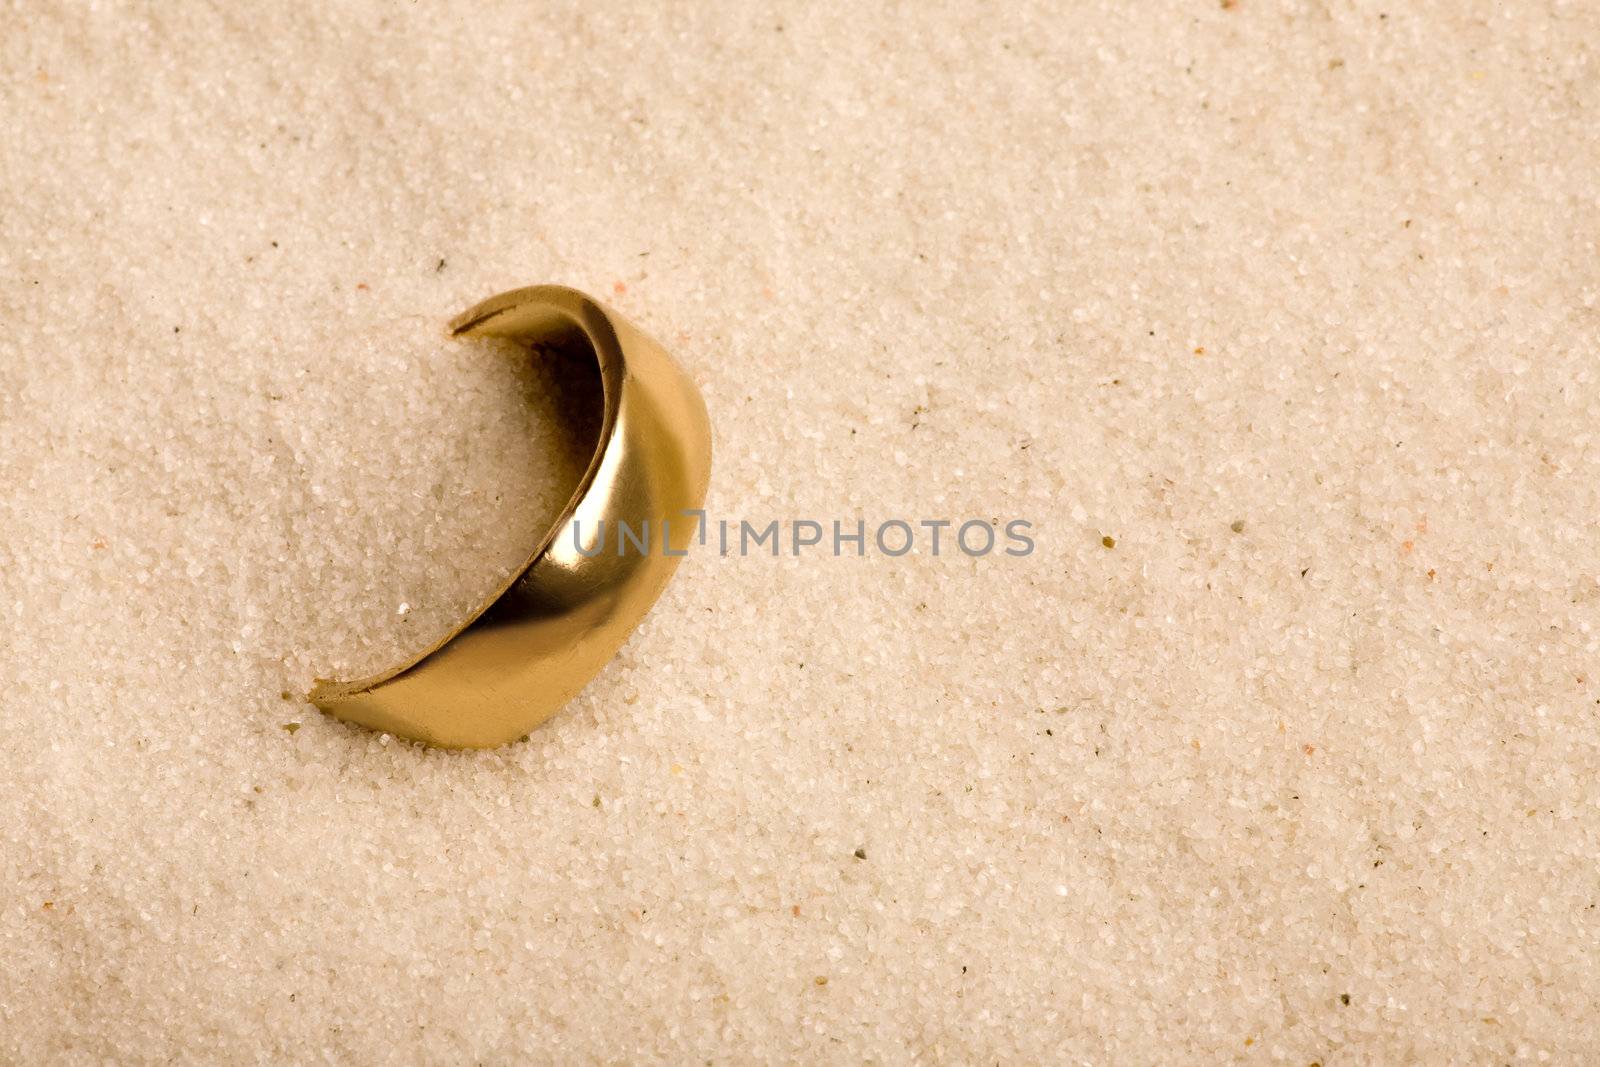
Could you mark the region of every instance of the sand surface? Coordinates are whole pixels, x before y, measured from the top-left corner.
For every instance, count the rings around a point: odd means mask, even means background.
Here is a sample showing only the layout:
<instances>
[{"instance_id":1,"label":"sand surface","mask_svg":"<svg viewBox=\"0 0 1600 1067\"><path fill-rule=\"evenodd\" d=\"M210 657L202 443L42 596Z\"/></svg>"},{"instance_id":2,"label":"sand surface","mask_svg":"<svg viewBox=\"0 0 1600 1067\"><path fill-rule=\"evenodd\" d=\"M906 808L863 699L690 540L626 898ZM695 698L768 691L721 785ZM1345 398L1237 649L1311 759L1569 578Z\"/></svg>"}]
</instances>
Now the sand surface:
<instances>
[{"instance_id":1,"label":"sand surface","mask_svg":"<svg viewBox=\"0 0 1600 1067\"><path fill-rule=\"evenodd\" d=\"M0 1063L1002 1062L1579 1063L1600 1060L1600 47L1600 8L1585 2L790 5L564 3L54 4L9 0L0 21ZM1032 520L1032 556L691 556L646 625L572 706L525 742L480 755L431 751L330 721L300 699L314 676L377 668L427 644L521 562L585 462L583 370L444 337L448 317L498 290L545 280L593 291L663 341L704 387L718 442L710 509L733 520Z\"/></svg>"}]
</instances>

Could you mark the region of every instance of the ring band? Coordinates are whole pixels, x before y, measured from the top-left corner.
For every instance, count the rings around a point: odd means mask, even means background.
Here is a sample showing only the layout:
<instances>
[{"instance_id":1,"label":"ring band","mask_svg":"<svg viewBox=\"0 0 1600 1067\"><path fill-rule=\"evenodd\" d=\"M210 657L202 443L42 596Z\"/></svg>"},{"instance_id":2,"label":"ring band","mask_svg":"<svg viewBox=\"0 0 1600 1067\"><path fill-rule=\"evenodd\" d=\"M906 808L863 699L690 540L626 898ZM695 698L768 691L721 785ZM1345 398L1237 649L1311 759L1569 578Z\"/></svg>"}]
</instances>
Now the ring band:
<instances>
[{"instance_id":1,"label":"ring band","mask_svg":"<svg viewBox=\"0 0 1600 1067\"><path fill-rule=\"evenodd\" d=\"M449 326L454 337L494 336L530 345L577 343L591 351L599 363L604 409L596 452L559 520L507 585L438 644L398 667L352 682L317 681L308 699L337 718L410 739L447 747L492 747L524 736L566 704L610 660L657 599L691 540L710 479L711 435L704 401L692 381L660 346L610 309L578 291L558 286L533 286L496 295L458 316ZM624 553L620 527L661 533L657 544ZM620 531L613 546L604 547L607 527Z\"/></svg>"}]
</instances>

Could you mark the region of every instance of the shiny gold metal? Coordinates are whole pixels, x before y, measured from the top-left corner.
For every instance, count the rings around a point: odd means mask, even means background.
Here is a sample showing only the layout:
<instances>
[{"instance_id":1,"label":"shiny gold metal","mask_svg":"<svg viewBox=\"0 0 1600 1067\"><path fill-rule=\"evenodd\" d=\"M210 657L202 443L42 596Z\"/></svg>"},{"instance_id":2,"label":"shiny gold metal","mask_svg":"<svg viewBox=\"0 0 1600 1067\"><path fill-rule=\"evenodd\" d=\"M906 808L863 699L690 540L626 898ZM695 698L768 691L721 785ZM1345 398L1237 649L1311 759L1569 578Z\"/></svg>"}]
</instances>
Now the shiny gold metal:
<instances>
[{"instance_id":1,"label":"shiny gold metal","mask_svg":"<svg viewBox=\"0 0 1600 1067\"><path fill-rule=\"evenodd\" d=\"M495 336L535 345L576 343L588 347L599 363L604 409L596 452L560 519L507 586L441 642L401 666L352 683L318 680L309 700L336 717L404 737L446 747L491 747L523 736L566 704L609 661L659 596L700 525L693 514L704 502L710 472L711 436L705 405L695 385L659 345L599 302L577 291L557 286L536 286L499 294L468 310L450 323L453 336ZM635 536L619 536L624 522Z\"/></svg>"}]
</instances>

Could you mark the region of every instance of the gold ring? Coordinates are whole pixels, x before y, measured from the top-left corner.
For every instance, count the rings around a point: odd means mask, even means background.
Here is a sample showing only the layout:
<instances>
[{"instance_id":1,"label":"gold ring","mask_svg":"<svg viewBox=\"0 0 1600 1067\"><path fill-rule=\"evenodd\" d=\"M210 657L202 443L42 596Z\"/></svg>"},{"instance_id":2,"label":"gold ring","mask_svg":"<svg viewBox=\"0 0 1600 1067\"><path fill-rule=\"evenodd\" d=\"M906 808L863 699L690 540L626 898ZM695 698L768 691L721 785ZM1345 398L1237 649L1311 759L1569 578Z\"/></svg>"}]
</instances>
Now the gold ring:
<instances>
[{"instance_id":1,"label":"gold ring","mask_svg":"<svg viewBox=\"0 0 1600 1067\"><path fill-rule=\"evenodd\" d=\"M402 665L354 682L317 681L308 699L334 717L403 737L445 747L489 747L522 737L565 705L610 660L660 595L693 537L710 478L711 434L704 401L692 381L660 346L610 309L578 291L558 286L534 286L492 296L451 321L452 336L495 336L531 345L578 344L592 352L599 365L604 407L597 450L559 520L507 585L443 640Z\"/></svg>"}]
</instances>

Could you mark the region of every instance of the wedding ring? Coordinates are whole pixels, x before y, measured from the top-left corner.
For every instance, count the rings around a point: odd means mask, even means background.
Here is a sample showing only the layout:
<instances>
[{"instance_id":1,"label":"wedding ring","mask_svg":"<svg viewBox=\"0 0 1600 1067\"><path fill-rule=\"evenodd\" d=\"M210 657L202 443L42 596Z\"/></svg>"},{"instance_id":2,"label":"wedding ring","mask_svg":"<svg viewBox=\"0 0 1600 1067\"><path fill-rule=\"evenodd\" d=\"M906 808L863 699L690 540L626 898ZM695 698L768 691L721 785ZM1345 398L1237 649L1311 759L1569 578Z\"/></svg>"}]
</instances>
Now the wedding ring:
<instances>
[{"instance_id":1,"label":"wedding ring","mask_svg":"<svg viewBox=\"0 0 1600 1067\"><path fill-rule=\"evenodd\" d=\"M489 747L523 737L565 705L611 659L659 596L698 530L710 473L711 435L704 401L692 381L660 346L605 305L573 289L536 285L491 297L458 316L449 326L454 337L500 337L531 346L578 344L592 353L599 366L604 405L597 449L562 515L505 587L437 644L401 665L355 682L317 681L308 699L334 717L410 739L446 747Z\"/></svg>"}]
</instances>

